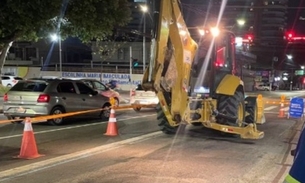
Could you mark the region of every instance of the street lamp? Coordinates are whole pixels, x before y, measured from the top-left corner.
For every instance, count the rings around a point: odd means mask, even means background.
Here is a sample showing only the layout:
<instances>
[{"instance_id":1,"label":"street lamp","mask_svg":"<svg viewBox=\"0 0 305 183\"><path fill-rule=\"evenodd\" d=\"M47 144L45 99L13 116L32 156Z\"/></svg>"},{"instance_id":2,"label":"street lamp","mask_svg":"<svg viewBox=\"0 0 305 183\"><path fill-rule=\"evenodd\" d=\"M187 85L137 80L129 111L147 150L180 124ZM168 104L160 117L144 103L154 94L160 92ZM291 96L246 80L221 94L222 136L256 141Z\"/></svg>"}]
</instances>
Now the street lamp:
<instances>
[{"instance_id":1,"label":"street lamp","mask_svg":"<svg viewBox=\"0 0 305 183\"><path fill-rule=\"evenodd\" d=\"M59 34L51 34L50 36L52 41L55 42L59 41L58 42L59 48L59 67L60 77L62 77L62 51L61 42L61 38Z\"/></svg>"},{"instance_id":2,"label":"street lamp","mask_svg":"<svg viewBox=\"0 0 305 183\"><path fill-rule=\"evenodd\" d=\"M141 5L143 6L140 6L143 13L144 24L143 27L143 73L144 73L146 65L146 12L148 11L148 7L145 5Z\"/></svg>"},{"instance_id":3,"label":"street lamp","mask_svg":"<svg viewBox=\"0 0 305 183\"><path fill-rule=\"evenodd\" d=\"M289 54L290 55L286 55L289 60L292 60L293 56Z\"/></svg>"},{"instance_id":4,"label":"street lamp","mask_svg":"<svg viewBox=\"0 0 305 183\"><path fill-rule=\"evenodd\" d=\"M238 19L237 22L238 25L242 26L247 22L243 19Z\"/></svg>"}]
</instances>

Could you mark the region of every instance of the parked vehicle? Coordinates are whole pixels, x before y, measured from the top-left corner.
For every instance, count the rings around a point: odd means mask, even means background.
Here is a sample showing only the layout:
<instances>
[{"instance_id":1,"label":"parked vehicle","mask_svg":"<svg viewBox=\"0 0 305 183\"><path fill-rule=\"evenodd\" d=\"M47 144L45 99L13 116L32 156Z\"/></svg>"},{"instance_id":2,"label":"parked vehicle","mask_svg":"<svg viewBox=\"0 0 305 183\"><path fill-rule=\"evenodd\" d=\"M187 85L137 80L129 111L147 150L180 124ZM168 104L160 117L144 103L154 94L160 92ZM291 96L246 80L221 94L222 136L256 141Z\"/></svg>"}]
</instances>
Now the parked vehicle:
<instances>
[{"instance_id":1,"label":"parked vehicle","mask_svg":"<svg viewBox=\"0 0 305 183\"><path fill-rule=\"evenodd\" d=\"M9 75L1 75L1 81L3 86L7 87L11 87L15 85L18 81L23 80L23 78L17 76Z\"/></svg>"},{"instance_id":2,"label":"parked vehicle","mask_svg":"<svg viewBox=\"0 0 305 183\"><path fill-rule=\"evenodd\" d=\"M109 98L98 94L98 92L94 90L81 81L61 79L35 79L33 80L26 80L20 81L14 86L4 95L3 112L5 116L10 119L41 116L42 115L48 115L87 110L102 108L106 108L108 110L98 111L96 115L102 118L108 118L110 115L110 108ZM63 123L63 118L50 119L48 122L53 125L59 125Z\"/></svg>"},{"instance_id":3,"label":"parked vehicle","mask_svg":"<svg viewBox=\"0 0 305 183\"><path fill-rule=\"evenodd\" d=\"M119 93L120 92L115 91L112 89L108 87L101 82L97 80L93 79L81 79L81 81L82 81L86 84L92 88L97 91L104 96L109 97L109 98L112 97L116 100L116 106L119 106L119 104L122 99Z\"/></svg>"},{"instance_id":4,"label":"parked vehicle","mask_svg":"<svg viewBox=\"0 0 305 183\"><path fill-rule=\"evenodd\" d=\"M256 90L265 91L269 91L270 89L270 85L265 84L261 84L256 86Z\"/></svg>"},{"instance_id":5,"label":"parked vehicle","mask_svg":"<svg viewBox=\"0 0 305 183\"><path fill-rule=\"evenodd\" d=\"M159 102L159 100L155 92L151 91L147 91L143 90L142 86L139 84L136 89L134 89L131 93L131 97L130 102L131 106L133 104L138 104L153 105L157 105ZM141 107L134 107L133 109L136 111L140 111L141 109Z\"/></svg>"}]
</instances>

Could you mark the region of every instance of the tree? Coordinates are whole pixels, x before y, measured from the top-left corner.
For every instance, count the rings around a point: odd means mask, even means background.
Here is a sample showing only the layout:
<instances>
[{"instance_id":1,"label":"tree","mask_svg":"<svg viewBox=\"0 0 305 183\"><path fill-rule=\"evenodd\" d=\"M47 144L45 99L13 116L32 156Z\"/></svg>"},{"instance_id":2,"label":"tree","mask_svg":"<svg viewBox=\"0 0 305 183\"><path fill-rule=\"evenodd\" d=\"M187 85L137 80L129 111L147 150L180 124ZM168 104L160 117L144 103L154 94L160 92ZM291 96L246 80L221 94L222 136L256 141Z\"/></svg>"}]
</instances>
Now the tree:
<instances>
[{"instance_id":1,"label":"tree","mask_svg":"<svg viewBox=\"0 0 305 183\"><path fill-rule=\"evenodd\" d=\"M0 67L2 68L5 62L6 56L13 42L18 40L27 41L31 41L46 37L51 33L60 33L62 38L69 36L73 37L77 37L84 42L88 42L94 39L97 40L102 40L109 35L111 35L115 27L124 26L129 22L131 12L129 8L127 0L45 0L41 1L33 0L1 0L0 13Z\"/></svg>"},{"instance_id":2,"label":"tree","mask_svg":"<svg viewBox=\"0 0 305 183\"><path fill-rule=\"evenodd\" d=\"M115 55L113 54L119 53L121 48L128 42L134 41L133 40L133 38L128 34L132 34L131 33L127 33L123 31L119 30L115 30L117 31L113 31L113 34L101 40L97 40L93 42L92 43L91 45L93 54L98 54L102 60L103 61L105 61L113 57Z\"/></svg>"}]
</instances>

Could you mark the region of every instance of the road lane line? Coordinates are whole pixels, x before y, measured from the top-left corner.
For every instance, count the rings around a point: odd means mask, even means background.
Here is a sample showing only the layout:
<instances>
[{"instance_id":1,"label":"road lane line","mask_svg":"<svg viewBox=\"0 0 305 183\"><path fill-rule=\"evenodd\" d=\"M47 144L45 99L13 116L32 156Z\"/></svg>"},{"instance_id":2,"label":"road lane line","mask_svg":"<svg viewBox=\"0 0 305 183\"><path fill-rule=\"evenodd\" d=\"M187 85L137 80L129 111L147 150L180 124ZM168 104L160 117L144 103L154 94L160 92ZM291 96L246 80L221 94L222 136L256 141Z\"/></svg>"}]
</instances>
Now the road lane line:
<instances>
[{"instance_id":1,"label":"road lane line","mask_svg":"<svg viewBox=\"0 0 305 183\"><path fill-rule=\"evenodd\" d=\"M284 111L288 111L289 109L289 107L285 107L284 110Z\"/></svg>"},{"instance_id":2,"label":"road lane line","mask_svg":"<svg viewBox=\"0 0 305 183\"><path fill-rule=\"evenodd\" d=\"M279 114L279 112L269 111L263 113L267 114Z\"/></svg>"},{"instance_id":3,"label":"road lane line","mask_svg":"<svg viewBox=\"0 0 305 183\"><path fill-rule=\"evenodd\" d=\"M102 122L97 122L89 124L81 125L74 126L61 128L57 129L47 130L34 132L34 134L40 134L52 132L66 130L74 129L76 128L92 126L101 124L105 123L109 123L106 121L100 121ZM118 122L125 121L133 119L136 119L148 117L154 116L157 114L153 114L151 115L139 116L122 119L119 119L117 120ZM16 134L18 135L14 135L8 136L0 137L0 140L11 138L18 137L20 137L24 134Z\"/></svg>"},{"instance_id":4,"label":"road lane line","mask_svg":"<svg viewBox=\"0 0 305 183\"><path fill-rule=\"evenodd\" d=\"M271 107L266 107L264 110L266 111L274 109L278 107L279 106L269 106Z\"/></svg>"},{"instance_id":5,"label":"road lane line","mask_svg":"<svg viewBox=\"0 0 305 183\"><path fill-rule=\"evenodd\" d=\"M94 148L88 149L65 155L50 159L35 163L14 168L0 172L0 182L12 179L13 178L29 174L52 167L53 167L66 163L78 160L98 154L122 147L131 143L141 142L152 138L155 138L163 134L162 132L158 131L159 132L155 132L144 135L139 136L113 143L100 146Z\"/></svg>"}]
</instances>

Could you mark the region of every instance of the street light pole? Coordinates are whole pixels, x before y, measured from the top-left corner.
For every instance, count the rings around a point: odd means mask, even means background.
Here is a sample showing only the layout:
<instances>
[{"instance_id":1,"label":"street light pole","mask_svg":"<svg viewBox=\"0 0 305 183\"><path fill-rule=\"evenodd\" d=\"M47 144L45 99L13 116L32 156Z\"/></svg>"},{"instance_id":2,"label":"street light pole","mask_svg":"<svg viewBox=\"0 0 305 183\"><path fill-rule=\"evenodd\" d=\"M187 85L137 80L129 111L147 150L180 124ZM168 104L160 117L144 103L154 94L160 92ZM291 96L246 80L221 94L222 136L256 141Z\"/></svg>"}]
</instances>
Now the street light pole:
<instances>
[{"instance_id":1,"label":"street light pole","mask_svg":"<svg viewBox=\"0 0 305 183\"><path fill-rule=\"evenodd\" d=\"M64 77L62 75L62 46L61 41L61 37L59 34L58 38L59 52L59 67L60 77Z\"/></svg>"},{"instance_id":2,"label":"street light pole","mask_svg":"<svg viewBox=\"0 0 305 183\"><path fill-rule=\"evenodd\" d=\"M146 34L145 36L146 32L146 14L144 11L144 19L143 34L143 74L144 74L146 66Z\"/></svg>"},{"instance_id":3,"label":"street light pole","mask_svg":"<svg viewBox=\"0 0 305 183\"><path fill-rule=\"evenodd\" d=\"M131 97L132 87L132 67L133 69L132 64L133 57L132 52L132 46L129 47L130 62L130 66L128 67L130 67L129 72L130 70L129 82L130 80L130 95Z\"/></svg>"}]
</instances>

